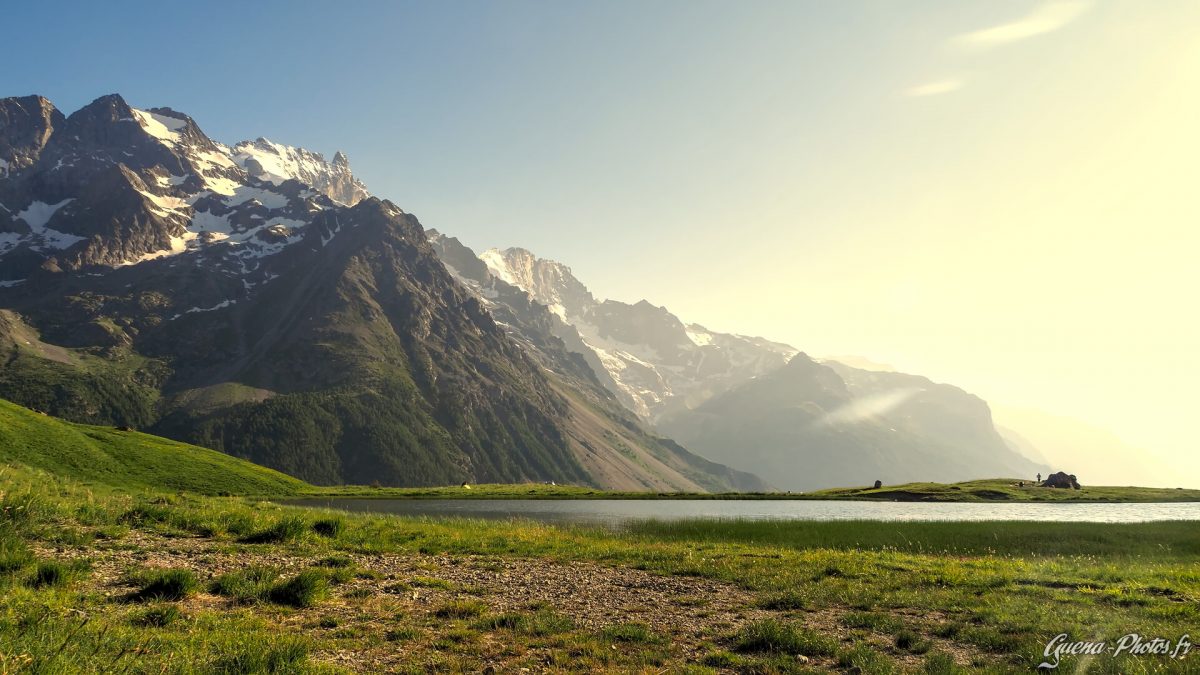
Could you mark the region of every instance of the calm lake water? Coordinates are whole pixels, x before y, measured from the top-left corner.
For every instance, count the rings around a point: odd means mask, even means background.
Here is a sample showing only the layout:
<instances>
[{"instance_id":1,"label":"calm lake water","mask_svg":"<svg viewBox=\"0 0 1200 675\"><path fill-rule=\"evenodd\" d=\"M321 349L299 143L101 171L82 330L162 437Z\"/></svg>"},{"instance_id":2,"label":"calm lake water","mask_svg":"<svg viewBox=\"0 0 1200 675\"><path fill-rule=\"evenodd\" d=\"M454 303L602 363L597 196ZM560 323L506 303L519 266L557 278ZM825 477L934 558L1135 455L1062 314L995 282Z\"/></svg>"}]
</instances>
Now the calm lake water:
<instances>
[{"instance_id":1,"label":"calm lake water","mask_svg":"<svg viewBox=\"0 0 1200 675\"><path fill-rule=\"evenodd\" d=\"M339 498L294 500L286 502L293 505L406 516L482 518L487 519L530 519L549 523L617 526L630 521L653 519L674 521L697 518L716 518L762 520L864 520L897 521L926 520L955 521L1004 520L1100 522L1140 522L1162 520L1200 520L1200 502L1135 504L1131 503L1058 504L1036 503L921 503L842 501L734 500L559 500L423 499L401 500Z\"/></svg>"}]
</instances>

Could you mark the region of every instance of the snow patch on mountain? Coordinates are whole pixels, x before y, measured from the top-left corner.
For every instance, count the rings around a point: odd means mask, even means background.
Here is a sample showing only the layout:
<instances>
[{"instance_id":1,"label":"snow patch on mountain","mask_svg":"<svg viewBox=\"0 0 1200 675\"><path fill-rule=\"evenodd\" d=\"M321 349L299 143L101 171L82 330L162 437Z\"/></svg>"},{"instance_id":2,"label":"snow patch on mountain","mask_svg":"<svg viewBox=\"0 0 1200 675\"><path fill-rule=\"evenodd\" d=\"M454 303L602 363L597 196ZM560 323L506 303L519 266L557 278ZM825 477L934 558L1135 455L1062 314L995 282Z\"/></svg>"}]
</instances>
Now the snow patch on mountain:
<instances>
[{"instance_id":1,"label":"snow patch on mountain","mask_svg":"<svg viewBox=\"0 0 1200 675\"><path fill-rule=\"evenodd\" d=\"M39 201L34 201L16 216L22 220L31 228L36 231L45 229L45 226L48 222L58 210L70 203L73 199L69 198L54 204L49 204Z\"/></svg>"},{"instance_id":2,"label":"snow patch on mountain","mask_svg":"<svg viewBox=\"0 0 1200 675\"><path fill-rule=\"evenodd\" d=\"M281 194L261 188L248 186L240 186L235 189L231 199L225 200L228 206L235 207L252 200L256 201L263 206L271 210L282 208L288 204L289 198Z\"/></svg>"},{"instance_id":3,"label":"snow patch on mountain","mask_svg":"<svg viewBox=\"0 0 1200 675\"><path fill-rule=\"evenodd\" d=\"M685 332L686 336L697 346L701 347L711 345L713 341L713 336L701 327L695 324L692 324L686 327Z\"/></svg>"},{"instance_id":4,"label":"snow patch on mountain","mask_svg":"<svg viewBox=\"0 0 1200 675\"><path fill-rule=\"evenodd\" d=\"M180 141L180 132L187 124L186 120L182 120L155 113L137 109L132 109L137 121L148 134L168 144L174 145Z\"/></svg>"},{"instance_id":5,"label":"snow patch on mountain","mask_svg":"<svg viewBox=\"0 0 1200 675\"><path fill-rule=\"evenodd\" d=\"M85 239L84 238L47 227L47 224L58 211L72 202L74 198L69 198L54 204L49 204L39 201L34 201L26 208L17 214L17 218L25 222L31 230L29 237L31 248L39 251L60 250L68 248ZM14 247L16 243L10 242L9 248Z\"/></svg>"}]
</instances>

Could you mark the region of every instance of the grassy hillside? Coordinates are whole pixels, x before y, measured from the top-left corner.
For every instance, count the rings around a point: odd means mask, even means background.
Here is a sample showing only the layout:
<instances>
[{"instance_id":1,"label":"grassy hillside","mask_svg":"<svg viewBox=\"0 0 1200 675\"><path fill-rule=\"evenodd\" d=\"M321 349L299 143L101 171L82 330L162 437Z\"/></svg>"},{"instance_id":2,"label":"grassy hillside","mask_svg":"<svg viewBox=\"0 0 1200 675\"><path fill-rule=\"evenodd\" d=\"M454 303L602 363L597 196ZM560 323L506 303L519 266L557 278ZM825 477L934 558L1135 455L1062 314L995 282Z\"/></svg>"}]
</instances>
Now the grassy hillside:
<instances>
[{"instance_id":1,"label":"grassy hillside","mask_svg":"<svg viewBox=\"0 0 1200 675\"><path fill-rule=\"evenodd\" d=\"M306 483L272 470L210 450L133 431L123 432L112 428L70 423L0 400L0 462L21 464L46 470L59 475L119 487L183 490L207 494L273 495L292 494L309 487Z\"/></svg>"},{"instance_id":2,"label":"grassy hillside","mask_svg":"<svg viewBox=\"0 0 1200 675\"><path fill-rule=\"evenodd\" d=\"M912 483L896 485L886 485L880 488L835 488L808 493L807 497L822 499L849 499L899 501L996 501L1149 502L1200 501L1200 490L1191 489L1150 488L1126 486L1085 486L1079 490L1048 488L1037 486L1027 480L1022 487L1020 479L987 479L950 484L936 483Z\"/></svg>"}]
</instances>

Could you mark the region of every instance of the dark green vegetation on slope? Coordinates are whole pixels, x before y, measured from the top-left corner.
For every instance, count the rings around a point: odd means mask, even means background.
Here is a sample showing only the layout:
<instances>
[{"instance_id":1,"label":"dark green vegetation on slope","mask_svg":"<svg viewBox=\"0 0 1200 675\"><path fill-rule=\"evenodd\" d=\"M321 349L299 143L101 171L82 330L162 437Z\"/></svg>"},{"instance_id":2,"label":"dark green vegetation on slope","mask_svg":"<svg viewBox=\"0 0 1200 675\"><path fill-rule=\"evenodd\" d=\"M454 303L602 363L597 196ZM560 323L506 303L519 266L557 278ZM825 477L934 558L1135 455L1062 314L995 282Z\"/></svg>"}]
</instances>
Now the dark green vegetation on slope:
<instances>
[{"instance_id":1,"label":"dark green vegetation on slope","mask_svg":"<svg viewBox=\"0 0 1200 675\"><path fill-rule=\"evenodd\" d=\"M1097 524L777 523L769 533L753 522L647 526L622 534L586 529L563 529L524 522L437 521L305 511L237 498L205 497L140 489L112 490L14 465L0 471L0 661L7 672L381 672L478 671L491 664L499 669L790 673L858 668L862 673L987 671L1026 672L1041 659L1044 642L1063 630L1078 638L1116 638L1129 632L1176 637L1200 621L1200 580L1195 573L1197 535L1194 523L1159 523L1141 530L1147 541L1119 551L1112 545L1132 528ZM1191 663L1156 657L1091 661L1089 672L1186 672ZM968 527L990 533L992 547L964 538ZM1061 667L1072 673L1080 661L1068 658Z\"/></svg>"}]
</instances>

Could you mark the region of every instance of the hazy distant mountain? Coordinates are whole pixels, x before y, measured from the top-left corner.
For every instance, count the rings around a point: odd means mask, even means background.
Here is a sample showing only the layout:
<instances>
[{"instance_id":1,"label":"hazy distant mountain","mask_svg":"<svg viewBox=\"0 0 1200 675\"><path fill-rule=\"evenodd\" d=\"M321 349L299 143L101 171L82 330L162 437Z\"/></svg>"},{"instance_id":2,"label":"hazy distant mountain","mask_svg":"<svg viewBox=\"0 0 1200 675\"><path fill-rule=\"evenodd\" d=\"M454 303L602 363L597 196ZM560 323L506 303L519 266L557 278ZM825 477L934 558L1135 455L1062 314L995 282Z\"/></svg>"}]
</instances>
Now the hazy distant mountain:
<instances>
[{"instance_id":1,"label":"hazy distant mountain","mask_svg":"<svg viewBox=\"0 0 1200 675\"><path fill-rule=\"evenodd\" d=\"M318 483L442 484L463 481L555 480L622 488L719 489L761 486L758 480L703 460L647 432L631 417L592 402L607 395L579 362L573 370L552 360L566 357L549 344L537 355L530 352L441 264L417 219L390 202L368 196L339 152L333 159L260 139L230 147L211 141L190 117L167 108L136 109L110 94L65 117L42 97L0 99L0 302L0 396L77 421L132 425L234 454Z\"/></svg>"},{"instance_id":2,"label":"hazy distant mountain","mask_svg":"<svg viewBox=\"0 0 1200 675\"><path fill-rule=\"evenodd\" d=\"M822 363L837 362L860 370L884 372L896 372L895 368L889 365L876 362L866 357L850 355L836 355L818 358L817 361Z\"/></svg>"},{"instance_id":3,"label":"hazy distant mountain","mask_svg":"<svg viewBox=\"0 0 1200 675\"><path fill-rule=\"evenodd\" d=\"M739 383L783 366L797 350L791 346L759 338L713 332L698 324L686 324L664 307L657 307L643 300L634 304L596 299L563 263L538 258L525 249L487 250L479 256L495 277L524 290L572 328L586 348L582 353L596 372L625 405L645 419L654 420L671 411L694 406Z\"/></svg>"},{"instance_id":4,"label":"hazy distant mountain","mask_svg":"<svg viewBox=\"0 0 1200 675\"><path fill-rule=\"evenodd\" d=\"M860 370L833 361L823 365L800 353L785 367L742 384L692 409L664 416L658 428L710 459L767 476L777 487L800 490L837 486L870 485L875 479L891 484L914 481L953 481L985 477L1032 477L1047 469L1014 452L996 432L986 402L961 390L914 375Z\"/></svg>"},{"instance_id":5,"label":"hazy distant mountain","mask_svg":"<svg viewBox=\"0 0 1200 675\"><path fill-rule=\"evenodd\" d=\"M431 231L431 241L445 263L525 345L538 343L520 317L531 303L542 310L539 331L557 336L566 350L581 355L598 380L632 410L656 423L658 429L709 459L769 477L775 486L804 489L875 481L950 480L998 476L1033 477L1042 466L1010 448L993 427L987 404L962 390L903 373L859 357L838 357L818 363L801 354L789 346L762 339L716 333L695 324L685 324L667 310L644 302L633 304L598 300L565 264L538 258L524 249L488 250L478 256L456 240Z\"/></svg>"},{"instance_id":6,"label":"hazy distant mountain","mask_svg":"<svg viewBox=\"0 0 1200 675\"><path fill-rule=\"evenodd\" d=\"M1032 409L1001 405L993 405L994 413L998 425L1011 430L1042 455L1055 471L1063 470L1077 475L1081 483L1096 485L1135 485L1177 487L1179 471L1161 458L1146 450L1132 446L1108 431L1079 420Z\"/></svg>"}]
</instances>

